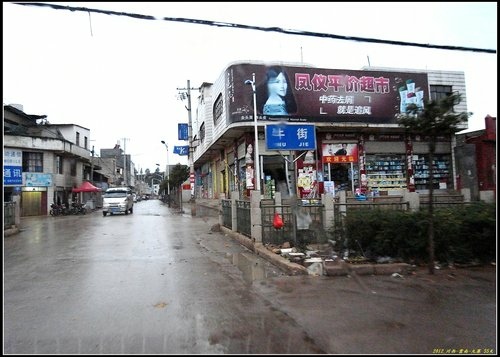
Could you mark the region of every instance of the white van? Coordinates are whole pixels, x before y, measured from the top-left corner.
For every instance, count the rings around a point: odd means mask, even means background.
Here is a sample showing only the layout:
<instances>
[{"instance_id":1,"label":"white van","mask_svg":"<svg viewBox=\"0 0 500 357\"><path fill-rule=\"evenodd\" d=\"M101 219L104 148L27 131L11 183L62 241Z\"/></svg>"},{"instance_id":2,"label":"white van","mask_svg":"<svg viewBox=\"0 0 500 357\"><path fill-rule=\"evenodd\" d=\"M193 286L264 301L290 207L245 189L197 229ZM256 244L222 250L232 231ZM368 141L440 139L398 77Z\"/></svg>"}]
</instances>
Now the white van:
<instances>
[{"instance_id":1,"label":"white van","mask_svg":"<svg viewBox=\"0 0 500 357\"><path fill-rule=\"evenodd\" d=\"M131 189L126 187L115 187L107 189L103 196L103 216L108 215L106 214L123 213L127 216L130 211L130 213L133 213L133 205L134 203Z\"/></svg>"}]
</instances>

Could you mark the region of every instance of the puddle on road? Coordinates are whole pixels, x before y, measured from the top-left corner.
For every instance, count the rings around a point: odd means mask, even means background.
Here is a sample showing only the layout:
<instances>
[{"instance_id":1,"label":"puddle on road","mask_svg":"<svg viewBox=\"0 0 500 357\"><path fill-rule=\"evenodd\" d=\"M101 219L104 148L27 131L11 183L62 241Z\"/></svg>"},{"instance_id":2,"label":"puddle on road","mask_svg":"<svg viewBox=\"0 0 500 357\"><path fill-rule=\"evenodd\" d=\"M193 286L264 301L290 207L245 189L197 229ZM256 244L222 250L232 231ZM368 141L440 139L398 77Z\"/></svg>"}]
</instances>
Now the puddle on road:
<instances>
[{"instance_id":1,"label":"puddle on road","mask_svg":"<svg viewBox=\"0 0 500 357\"><path fill-rule=\"evenodd\" d=\"M255 281L260 281L265 279L269 277L273 277L284 274L277 268L273 266L260 258L250 253L238 253L234 254L228 254L228 258L231 260L232 264L239 268L243 274L243 277L246 282L251 283Z\"/></svg>"}]
</instances>

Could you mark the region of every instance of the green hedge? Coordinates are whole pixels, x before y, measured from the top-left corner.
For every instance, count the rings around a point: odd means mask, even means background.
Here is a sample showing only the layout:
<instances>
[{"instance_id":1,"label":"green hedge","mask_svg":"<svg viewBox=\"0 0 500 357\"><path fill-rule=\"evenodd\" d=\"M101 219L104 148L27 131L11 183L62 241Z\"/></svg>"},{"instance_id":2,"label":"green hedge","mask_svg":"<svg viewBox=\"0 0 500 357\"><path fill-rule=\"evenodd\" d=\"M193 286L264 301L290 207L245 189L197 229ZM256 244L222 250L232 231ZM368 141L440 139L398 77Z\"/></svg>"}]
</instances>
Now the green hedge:
<instances>
[{"instance_id":1,"label":"green hedge","mask_svg":"<svg viewBox=\"0 0 500 357\"><path fill-rule=\"evenodd\" d=\"M351 210L344 219L341 227L332 227L330 232L334 239L340 242L339 246L357 254L373 259L387 256L407 262L424 263L427 259L429 213L425 208L415 213L402 211L375 209ZM452 263L489 262L496 260L496 205L480 202L444 208L434 207L434 230L435 258L440 262Z\"/></svg>"}]
</instances>

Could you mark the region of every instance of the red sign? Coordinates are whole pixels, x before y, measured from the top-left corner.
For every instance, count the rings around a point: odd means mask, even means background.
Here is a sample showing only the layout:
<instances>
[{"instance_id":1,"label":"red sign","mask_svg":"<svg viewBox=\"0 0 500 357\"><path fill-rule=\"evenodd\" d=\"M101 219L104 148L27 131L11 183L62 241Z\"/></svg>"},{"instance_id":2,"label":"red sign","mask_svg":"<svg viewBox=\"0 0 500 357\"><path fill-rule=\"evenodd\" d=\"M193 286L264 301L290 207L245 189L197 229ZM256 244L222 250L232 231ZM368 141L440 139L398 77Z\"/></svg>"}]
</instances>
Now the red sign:
<instances>
[{"instance_id":1,"label":"red sign","mask_svg":"<svg viewBox=\"0 0 500 357\"><path fill-rule=\"evenodd\" d=\"M332 144L322 144L322 159L323 163L352 163L358 162L358 152L356 143L336 143Z\"/></svg>"}]
</instances>

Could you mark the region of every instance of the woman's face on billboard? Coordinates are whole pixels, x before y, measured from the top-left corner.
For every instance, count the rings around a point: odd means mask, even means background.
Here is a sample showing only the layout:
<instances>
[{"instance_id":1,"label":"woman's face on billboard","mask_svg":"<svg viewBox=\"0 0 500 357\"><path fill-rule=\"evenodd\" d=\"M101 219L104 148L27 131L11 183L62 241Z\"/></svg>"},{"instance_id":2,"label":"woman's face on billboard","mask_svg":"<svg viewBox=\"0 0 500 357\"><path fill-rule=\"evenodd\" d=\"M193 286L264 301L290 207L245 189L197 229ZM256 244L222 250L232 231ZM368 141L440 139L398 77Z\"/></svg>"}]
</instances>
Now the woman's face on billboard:
<instances>
[{"instance_id":1,"label":"woman's face on billboard","mask_svg":"<svg viewBox=\"0 0 500 357\"><path fill-rule=\"evenodd\" d=\"M268 83L268 87L269 95L271 96L276 94L282 97L286 96L287 88L287 84L286 79L283 73L284 72L280 72L277 77L269 79Z\"/></svg>"}]
</instances>

